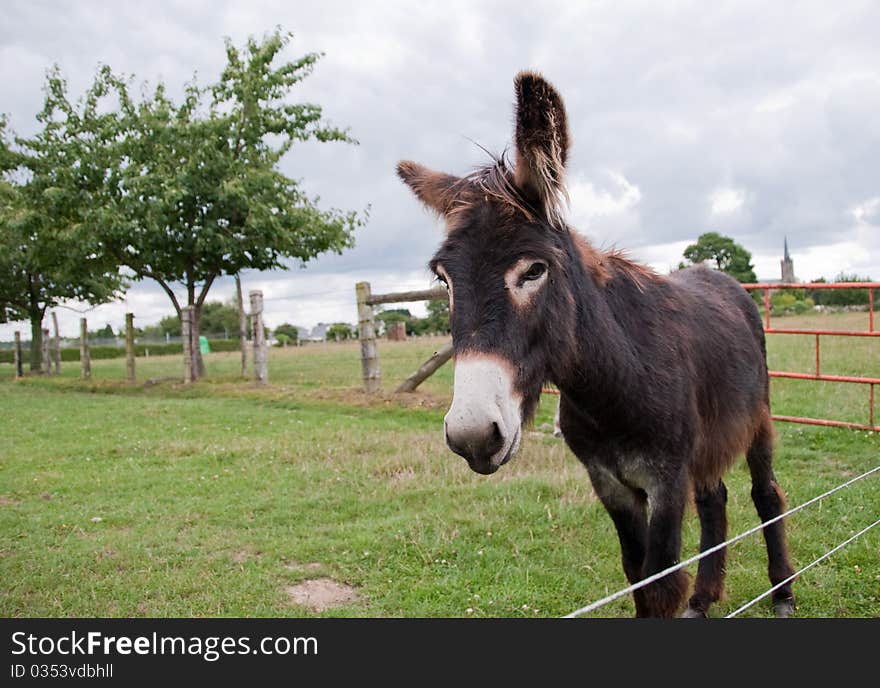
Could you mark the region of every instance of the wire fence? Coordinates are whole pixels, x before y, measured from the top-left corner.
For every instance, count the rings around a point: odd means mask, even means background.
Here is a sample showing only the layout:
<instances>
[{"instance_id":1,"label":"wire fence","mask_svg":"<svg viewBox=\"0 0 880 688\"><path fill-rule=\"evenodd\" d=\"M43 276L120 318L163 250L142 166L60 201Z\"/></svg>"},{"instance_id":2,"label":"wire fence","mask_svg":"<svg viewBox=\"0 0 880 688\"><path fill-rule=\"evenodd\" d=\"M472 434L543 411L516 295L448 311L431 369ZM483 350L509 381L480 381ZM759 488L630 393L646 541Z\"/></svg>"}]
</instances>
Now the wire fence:
<instances>
[{"instance_id":1,"label":"wire fence","mask_svg":"<svg viewBox=\"0 0 880 688\"><path fill-rule=\"evenodd\" d=\"M627 595L669 575L763 529L772 524L809 506L847 487L880 471L880 464L862 474L851 479L779 515L741 533L692 557L649 576L631 585L572 612L562 618L575 618L593 611L623 596ZM876 522L870 526L836 547L800 571L805 571L829 556L876 525ZM781 582L733 613L737 614L771 593L786 583ZM794 574L787 583L799 574Z\"/></svg>"},{"instance_id":2,"label":"wire fence","mask_svg":"<svg viewBox=\"0 0 880 688\"><path fill-rule=\"evenodd\" d=\"M793 580L803 573L820 563L879 524L879 519L836 546L790 576L759 595L726 616L725 618L733 618L743 611L747 609Z\"/></svg>"}]
</instances>

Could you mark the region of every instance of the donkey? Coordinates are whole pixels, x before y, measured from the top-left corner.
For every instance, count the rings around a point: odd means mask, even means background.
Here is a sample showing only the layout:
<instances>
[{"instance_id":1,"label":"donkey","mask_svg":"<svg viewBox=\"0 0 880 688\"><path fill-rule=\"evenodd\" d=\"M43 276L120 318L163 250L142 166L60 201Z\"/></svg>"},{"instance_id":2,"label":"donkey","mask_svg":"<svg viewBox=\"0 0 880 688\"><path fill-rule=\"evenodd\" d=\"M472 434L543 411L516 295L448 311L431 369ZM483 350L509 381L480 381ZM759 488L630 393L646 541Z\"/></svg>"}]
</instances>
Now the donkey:
<instances>
[{"instance_id":1,"label":"donkey","mask_svg":"<svg viewBox=\"0 0 880 688\"><path fill-rule=\"evenodd\" d=\"M463 177L437 172L410 161L399 162L397 172L418 198L445 220L447 235L428 266L448 289L454 352L454 395L444 423L446 444L478 473L493 474L519 451L523 425L533 417L544 382L552 382L560 390L559 423L566 443L588 471L593 488L612 519L620 540L624 574L633 584L680 561L682 515L692 492L701 524L701 551L726 540L726 488L721 478L739 454L745 452L752 479L752 498L762 521L780 515L786 502L772 470L773 439L764 335L756 305L738 283L726 275L700 266L662 276L614 251L599 251L566 224L562 213L567 196L563 175L570 146L566 112L558 92L537 73L521 72L515 79L515 160L511 165L504 154ZM636 616L672 617L682 613L690 579L680 570L634 592ZM701 618L722 594L726 552L722 549L700 561L693 592L682 615ZM782 520L764 529L771 581L775 586L793 574ZM795 609L790 582L773 593L776 615L789 617Z\"/></svg>"}]
</instances>

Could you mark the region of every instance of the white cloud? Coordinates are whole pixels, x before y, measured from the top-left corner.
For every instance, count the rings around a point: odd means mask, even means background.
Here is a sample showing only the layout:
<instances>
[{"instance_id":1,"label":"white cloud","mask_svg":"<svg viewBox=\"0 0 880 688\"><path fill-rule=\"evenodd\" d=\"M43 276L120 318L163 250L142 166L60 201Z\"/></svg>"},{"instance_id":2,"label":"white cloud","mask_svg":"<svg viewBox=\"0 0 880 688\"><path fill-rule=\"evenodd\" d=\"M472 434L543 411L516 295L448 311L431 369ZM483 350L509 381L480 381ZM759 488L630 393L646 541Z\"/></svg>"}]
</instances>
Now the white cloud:
<instances>
[{"instance_id":1,"label":"white cloud","mask_svg":"<svg viewBox=\"0 0 880 688\"><path fill-rule=\"evenodd\" d=\"M619 243L622 238L631 237L639 233L640 221L639 207L642 196L639 187L628 180L623 174L613 171L605 171L595 176L595 182L582 175L575 174L568 184L571 204L570 213L571 224L587 235L590 240L603 246Z\"/></svg>"},{"instance_id":2,"label":"white cloud","mask_svg":"<svg viewBox=\"0 0 880 688\"><path fill-rule=\"evenodd\" d=\"M876 225L880 224L880 195L867 200L854 206L851 211L852 215L860 225L865 224Z\"/></svg>"},{"instance_id":3,"label":"white cloud","mask_svg":"<svg viewBox=\"0 0 880 688\"><path fill-rule=\"evenodd\" d=\"M734 212L740 209L746 201L746 195L743 190L734 188L727 187L717 189L711 193L709 200L710 202L710 210L713 215L720 215Z\"/></svg>"},{"instance_id":4,"label":"white cloud","mask_svg":"<svg viewBox=\"0 0 880 688\"><path fill-rule=\"evenodd\" d=\"M640 189L629 181L620 172L608 171L607 176L609 183L606 188L597 189L593 182L580 177L569 182L569 194L571 199L573 211L577 217L589 222L592 218L620 214L631 210L636 207L641 199Z\"/></svg>"}]
</instances>

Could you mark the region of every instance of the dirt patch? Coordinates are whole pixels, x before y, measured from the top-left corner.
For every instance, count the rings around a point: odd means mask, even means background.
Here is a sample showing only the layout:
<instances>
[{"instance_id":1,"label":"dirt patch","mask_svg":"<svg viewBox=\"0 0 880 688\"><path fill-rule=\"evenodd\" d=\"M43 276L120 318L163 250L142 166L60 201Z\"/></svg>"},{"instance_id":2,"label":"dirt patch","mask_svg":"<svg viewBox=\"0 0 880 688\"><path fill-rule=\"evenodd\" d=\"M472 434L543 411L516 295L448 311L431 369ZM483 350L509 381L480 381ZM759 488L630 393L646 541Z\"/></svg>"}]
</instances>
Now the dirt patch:
<instances>
[{"instance_id":1,"label":"dirt patch","mask_svg":"<svg viewBox=\"0 0 880 688\"><path fill-rule=\"evenodd\" d=\"M358 601L359 597L356 590L352 587L338 582L330 578L318 578L304 581L295 585L285 587L285 592L293 604L304 607L314 612L320 612L349 603Z\"/></svg>"},{"instance_id":2,"label":"dirt patch","mask_svg":"<svg viewBox=\"0 0 880 688\"><path fill-rule=\"evenodd\" d=\"M236 564L242 564L250 560L256 560L260 558L261 554L260 552L255 552L247 550L241 550L234 552L231 556L231 560Z\"/></svg>"},{"instance_id":3,"label":"dirt patch","mask_svg":"<svg viewBox=\"0 0 880 688\"><path fill-rule=\"evenodd\" d=\"M13 498L6 495L0 495L0 506L16 506L20 503Z\"/></svg>"}]
</instances>

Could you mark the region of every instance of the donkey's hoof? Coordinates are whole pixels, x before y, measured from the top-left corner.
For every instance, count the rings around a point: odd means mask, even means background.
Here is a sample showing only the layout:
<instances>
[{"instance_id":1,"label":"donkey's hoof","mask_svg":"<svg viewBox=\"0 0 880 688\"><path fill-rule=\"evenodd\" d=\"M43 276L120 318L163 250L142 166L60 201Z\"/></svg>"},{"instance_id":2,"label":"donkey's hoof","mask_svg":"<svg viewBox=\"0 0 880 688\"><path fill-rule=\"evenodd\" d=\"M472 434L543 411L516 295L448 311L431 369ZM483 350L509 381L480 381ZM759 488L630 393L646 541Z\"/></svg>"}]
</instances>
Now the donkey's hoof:
<instances>
[{"instance_id":1,"label":"donkey's hoof","mask_svg":"<svg viewBox=\"0 0 880 688\"><path fill-rule=\"evenodd\" d=\"M775 600L773 605L775 614L777 618L788 618L793 616L795 612L795 601L793 597L783 599Z\"/></svg>"},{"instance_id":2,"label":"donkey's hoof","mask_svg":"<svg viewBox=\"0 0 880 688\"><path fill-rule=\"evenodd\" d=\"M680 618L709 618L706 612L698 610L688 606L682 614Z\"/></svg>"}]
</instances>

